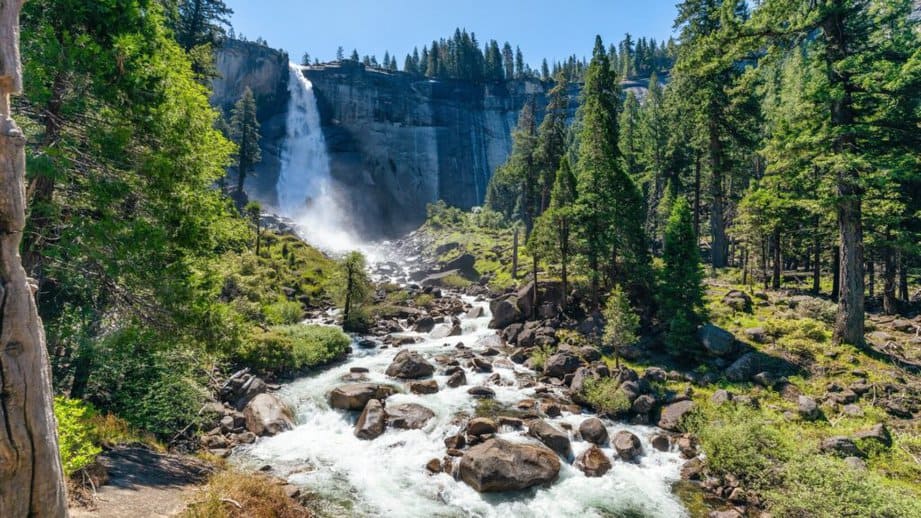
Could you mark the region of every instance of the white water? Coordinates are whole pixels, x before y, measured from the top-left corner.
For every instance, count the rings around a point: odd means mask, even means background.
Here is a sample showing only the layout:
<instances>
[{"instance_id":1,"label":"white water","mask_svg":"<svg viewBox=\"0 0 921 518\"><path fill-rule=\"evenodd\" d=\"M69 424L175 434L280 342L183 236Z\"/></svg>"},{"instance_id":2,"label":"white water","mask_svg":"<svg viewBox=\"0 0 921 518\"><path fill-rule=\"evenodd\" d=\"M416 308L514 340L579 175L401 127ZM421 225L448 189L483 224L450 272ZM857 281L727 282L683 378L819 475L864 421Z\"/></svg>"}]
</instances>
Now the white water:
<instances>
[{"instance_id":1,"label":"white water","mask_svg":"<svg viewBox=\"0 0 921 518\"><path fill-rule=\"evenodd\" d=\"M433 410L436 417L422 430L389 430L373 441L358 440L352 433L357 414L328 408L327 393L342 382L350 367L359 366L369 368L368 381L401 384L383 373L400 348L364 350L357 348L346 363L286 385L280 395L296 409L298 425L294 430L263 440L234 456L254 468L267 463L293 483L303 485L329 499L355 502L350 516L441 517L470 516L487 517L579 517L634 516L679 517L686 513L669 488L678 479L681 461L677 453L658 453L648 441L655 428L607 422L610 435L627 428L641 438L645 452L638 465L614 460L614 468L602 477L590 479L564 461L558 480L548 488L533 489L512 495L481 494L447 474L429 475L424 467L428 459L445 457L444 437L457 433L463 420L454 419L458 413L474 414L476 401L466 393L471 386L484 384L490 375L466 371L468 384L454 389L445 386L446 377L435 374L441 391L432 395L397 394L388 398L388 404L415 402ZM485 316L471 320L461 316L463 335L435 341L411 331L405 334L426 338L423 342L408 346L428 357L453 351L457 341L476 351L485 347L477 341L496 333L486 327L490 318L486 302L464 299L487 310ZM507 387L491 385L500 404L513 406L520 400L535 397L533 389L518 389L514 383ZM565 414L550 421L558 427L565 421L576 429L588 414ZM515 372L531 372L518 365L493 369L506 380L515 381ZM504 428L499 435L513 441L534 442L519 431ZM575 456L590 446L583 441L572 441ZM611 458L618 459L611 447L602 449Z\"/></svg>"},{"instance_id":2,"label":"white water","mask_svg":"<svg viewBox=\"0 0 921 518\"><path fill-rule=\"evenodd\" d=\"M335 182L331 177L328 153L312 84L304 75L300 66L289 63L289 90L290 96L286 124L286 137L282 148L280 174L276 184L279 214L293 221L300 235L307 241L321 249L334 253L363 249L362 242L355 234L347 211L343 209Z\"/></svg>"}]
</instances>

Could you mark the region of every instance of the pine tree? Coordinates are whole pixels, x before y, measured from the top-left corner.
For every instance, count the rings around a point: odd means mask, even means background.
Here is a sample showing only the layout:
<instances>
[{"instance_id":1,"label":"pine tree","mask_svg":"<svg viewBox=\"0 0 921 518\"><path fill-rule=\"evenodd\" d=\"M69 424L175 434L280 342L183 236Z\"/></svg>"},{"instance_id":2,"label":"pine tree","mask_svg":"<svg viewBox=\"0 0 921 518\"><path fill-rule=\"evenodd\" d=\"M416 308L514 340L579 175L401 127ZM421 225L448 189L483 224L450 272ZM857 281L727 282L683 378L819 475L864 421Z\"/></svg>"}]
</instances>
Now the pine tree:
<instances>
[{"instance_id":1,"label":"pine tree","mask_svg":"<svg viewBox=\"0 0 921 518\"><path fill-rule=\"evenodd\" d=\"M612 290L607 300L603 313L605 323L603 335L603 342L614 349L616 357L619 362L620 352L623 348L636 342L638 338L637 333L639 329L640 320L623 289L618 284Z\"/></svg>"},{"instance_id":2,"label":"pine tree","mask_svg":"<svg viewBox=\"0 0 921 518\"><path fill-rule=\"evenodd\" d=\"M343 313L343 329L347 331L362 332L367 329L367 316L364 312L363 307L366 303L371 292L371 282L367 273L366 260L360 252L355 251L348 253L339 263L339 298Z\"/></svg>"},{"instance_id":3,"label":"pine tree","mask_svg":"<svg viewBox=\"0 0 921 518\"><path fill-rule=\"evenodd\" d=\"M541 81L548 81L551 79L549 66L546 58L543 58L541 66Z\"/></svg>"},{"instance_id":4,"label":"pine tree","mask_svg":"<svg viewBox=\"0 0 921 518\"><path fill-rule=\"evenodd\" d=\"M514 77L517 79L522 79L525 75L525 65L522 52L520 48L516 46L515 59L515 73Z\"/></svg>"},{"instance_id":5,"label":"pine tree","mask_svg":"<svg viewBox=\"0 0 921 518\"><path fill-rule=\"evenodd\" d=\"M631 296L636 300L643 299L640 305L647 309L652 305L645 300L649 295L648 250L642 226L643 211L642 200L635 186L623 169L617 143L618 135L617 117L619 100L616 78L610 68L600 35L596 40L593 57L586 74L578 116L581 126L579 135L577 173L579 195L575 203L583 254L588 264L592 296L592 308L598 308L601 281L623 279Z\"/></svg>"},{"instance_id":6,"label":"pine tree","mask_svg":"<svg viewBox=\"0 0 921 518\"><path fill-rule=\"evenodd\" d=\"M559 265L562 289L565 298L569 296L569 267L573 253L573 205L577 197L577 190L576 179L570 166L568 157L564 156L561 161L559 170L556 174L549 208L543 212L537 221L533 232L535 245L542 257Z\"/></svg>"},{"instance_id":7,"label":"pine tree","mask_svg":"<svg viewBox=\"0 0 921 518\"><path fill-rule=\"evenodd\" d=\"M658 289L659 299L659 315L666 328L665 345L670 354L680 357L698 352L698 348L693 346L696 342L696 329L704 321L703 304L702 271L700 264L700 256L695 235L689 206L685 198L680 197L675 202L666 227L663 259L664 265Z\"/></svg>"},{"instance_id":8,"label":"pine tree","mask_svg":"<svg viewBox=\"0 0 921 518\"><path fill-rule=\"evenodd\" d=\"M309 66L311 63L311 58L309 53L305 52L302 57L301 61L301 65L304 66Z\"/></svg>"},{"instance_id":9,"label":"pine tree","mask_svg":"<svg viewBox=\"0 0 921 518\"><path fill-rule=\"evenodd\" d=\"M504 68L504 73L505 79L510 80L514 79L515 75L514 54L511 46L509 42L505 42L503 46L502 52Z\"/></svg>"},{"instance_id":10,"label":"pine tree","mask_svg":"<svg viewBox=\"0 0 921 518\"><path fill-rule=\"evenodd\" d=\"M563 74L559 74L556 78L556 83L547 94L549 98L544 117L538 130L537 148L535 158L539 172L539 184L540 196L538 213L543 212L549 205L556 172L560 167L560 162L567 149L567 128L566 124L569 103L568 92L569 83Z\"/></svg>"},{"instance_id":11,"label":"pine tree","mask_svg":"<svg viewBox=\"0 0 921 518\"><path fill-rule=\"evenodd\" d=\"M261 141L260 126L257 117L257 109L255 99L251 89L247 86L231 112L231 138L237 145L237 192L242 194L246 176L261 159L260 139Z\"/></svg>"},{"instance_id":12,"label":"pine tree","mask_svg":"<svg viewBox=\"0 0 921 518\"><path fill-rule=\"evenodd\" d=\"M216 46L226 35L226 28L230 25L229 18L233 13L232 9L226 6L223 0L183 0L180 4L178 10L178 25L175 29L177 40L187 51L197 46L210 44Z\"/></svg>"},{"instance_id":13,"label":"pine tree","mask_svg":"<svg viewBox=\"0 0 921 518\"><path fill-rule=\"evenodd\" d=\"M639 173L641 172L640 157L640 106L634 91L628 91L623 109L620 115L619 126L620 132L619 145L620 151L623 157L627 173L635 180L639 180Z\"/></svg>"}]
</instances>

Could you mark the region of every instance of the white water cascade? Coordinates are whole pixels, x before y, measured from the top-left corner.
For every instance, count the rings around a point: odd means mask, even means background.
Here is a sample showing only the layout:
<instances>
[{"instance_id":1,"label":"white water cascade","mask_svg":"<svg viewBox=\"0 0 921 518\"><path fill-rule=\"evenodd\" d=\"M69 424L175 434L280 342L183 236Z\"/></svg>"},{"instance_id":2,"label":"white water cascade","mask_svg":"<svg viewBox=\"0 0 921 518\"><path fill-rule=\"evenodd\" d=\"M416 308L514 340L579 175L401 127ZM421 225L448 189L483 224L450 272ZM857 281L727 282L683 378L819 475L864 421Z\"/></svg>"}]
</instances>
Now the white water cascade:
<instances>
[{"instance_id":1,"label":"white water cascade","mask_svg":"<svg viewBox=\"0 0 921 518\"><path fill-rule=\"evenodd\" d=\"M312 244L329 252L338 253L363 248L361 240L354 234L348 213L343 209L335 183L331 177L329 160L316 100L311 82L305 77L300 66L289 63L289 90L290 96L286 124L286 135L282 149L280 173L276 185L279 214L293 221L301 237Z\"/></svg>"},{"instance_id":2,"label":"white water cascade","mask_svg":"<svg viewBox=\"0 0 921 518\"><path fill-rule=\"evenodd\" d=\"M670 488L678 478L682 460L677 452L658 452L648 441L657 429L605 420L610 436L621 430L629 430L641 438L644 454L636 464L614 459L614 468L602 477L588 478L575 467L564 462L558 479L548 487L507 494L482 494L447 474L429 475L424 466L428 460L445 456L444 438L459 432L464 421L458 415L474 415L477 403L466 391L472 386L486 384L491 374L467 370L468 384L453 389L446 385L447 375L435 374L440 390L433 394L400 393L387 398L387 404L418 403L432 410L436 416L421 430L388 429L381 437L368 441L356 438L353 431L358 414L330 408L326 397L333 388L345 384L352 367L368 368L367 381L400 384L383 373L400 350L409 347L432 360L437 355L450 354L456 341L479 353L485 350L496 331L487 328L491 316L487 302L464 296L465 301L483 309L484 315L473 319L460 315L462 335L450 338L452 345L445 347L445 339L433 339L427 333L403 332L421 342L398 348L355 348L346 362L285 385L279 394L295 411L298 424L295 429L264 439L233 455L238 461L253 469L269 463L274 473L321 496L320 502L348 502L344 508L330 510L321 516L398 517L504 517L649 517L676 518L688 515ZM493 386L497 405L513 408L522 399L539 397L533 388L518 388L516 378L531 371L521 366L496 361L495 370L504 382ZM555 427L576 429L590 415L564 412L562 416L548 419ZM509 441L535 443L521 431L502 426L498 434ZM571 442L576 456L590 446L586 441ZM617 459L617 453L609 446L602 449L609 458Z\"/></svg>"}]
</instances>

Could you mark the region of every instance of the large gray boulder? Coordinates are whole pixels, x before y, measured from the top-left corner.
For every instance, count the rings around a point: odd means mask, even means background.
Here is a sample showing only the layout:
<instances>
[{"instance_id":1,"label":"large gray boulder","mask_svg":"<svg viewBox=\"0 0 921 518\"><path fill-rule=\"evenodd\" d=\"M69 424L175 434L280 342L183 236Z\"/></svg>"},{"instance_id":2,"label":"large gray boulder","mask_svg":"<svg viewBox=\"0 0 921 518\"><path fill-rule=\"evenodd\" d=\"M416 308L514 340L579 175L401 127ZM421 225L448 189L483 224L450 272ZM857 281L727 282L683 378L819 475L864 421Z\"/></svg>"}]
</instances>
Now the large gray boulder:
<instances>
[{"instance_id":1,"label":"large gray boulder","mask_svg":"<svg viewBox=\"0 0 921 518\"><path fill-rule=\"evenodd\" d=\"M742 382L750 380L753 376L759 372L759 362L756 352L749 352L744 354L725 369L724 374L729 381L738 382Z\"/></svg>"},{"instance_id":2,"label":"large gray boulder","mask_svg":"<svg viewBox=\"0 0 921 518\"><path fill-rule=\"evenodd\" d=\"M243 411L246 429L258 436L271 436L293 428L294 424L291 412L274 394L262 393L255 396L246 406Z\"/></svg>"},{"instance_id":3,"label":"large gray boulder","mask_svg":"<svg viewBox=\"0 0 921 518\"><path fill-rule=\"evenodd\" d=\"M385 372L388 376L406 379L415 379L424 378L432 375L436 368L417 352L409 350L402 350L396 356Z\"/></svg>"},{"instance_id":4,"label":"large gray boulder","mask_svg":"<svg viewBox=\"0 0 921 518\"><path fill-rule=\"evenodd\" d=\"M560 430L543 420L535 419L528 422L528 434L533 437L539 440L562 457L567 460L571 459L573 454L570 440L567 433Z\"/></svg>"},{"instance_id":5,"label":"large gray boulder","mask_svg":"<svg viewBox=\"0 0 921 518\"><path fill-rule=\"evenodd\" d=\"M640 439L632 433L623 429L616 434L612 442L614 448L622 459L626 461L635 461L642 453L642 447Z\"/></svg>"},{"instance_id":6,"label":"large gray boulder","mask_svg":"<svg viewBox=\"0 0 921 518\"><path fill-rule=\"evenodd\" d=\"M358 411L363 409L370 400L375 399L384 400L396 391L394 387L389 385L377 383L356 383L341 386L334 389L330 392L329 399L330 406L333 408Z\"/></svg>"},{"instance_id":7,"label":"large gray boulder","mask_svg":"<svg viewBox=\"0 0 921 518\"><path fill-rule=\"evenodd\" d=\"M728 355L735 351L735 338L733 334L726 330L712 324L707 323L700 327L697 332L697 337L707 352L711 355L720 357Z\"/></svg>"},{"instance_id":8,"label":"large gray boulder","mask_svg":"<svg viewBox=\"0 0 921 518\"><path fill-rule=\"evenodd\" d=\"M537 485L552 482L558 475L561 465L557 455L545 447L536 445L511 443L502 439L494 438L469 449L460 460L459 475L462 480L479 492L497 492L522 490Z\"/></svg>"},{"instance_id":9,"label":"large gray boulder","mask_svg":"<svg viewBox=\"0 0 921 518\"><path fill-rule=\"evenodd\" d=\"M602 446L606 444L609 439L609 435L603 421L595 417L591 417L584 420L579 427L579 432L583 440Z\"/></svg>"},{"instance_id":10,"label":"large gray boulder","mask_svg":"<svg viewBox=\"0 0 921 518\"><path fill-rule=\"evenodd\" d=\"M356 437L366 440L370 440L379 436L384 432L386 424L386 416L384 408L380 400L372 399L366 405L355 426L355 432Z\"/></svg>"},{"instance_id":11,"label":"large gray boulder","mask_svg":"<svg viewBox=\"0 0 921 518\"><path fill-rule=\"evenodd\" d=\"M693 402L688 400L673 403L662 408L658 426L666 430L673 431L680 431L680 427L684 419L690 412L694 410L695 406Z\"/></svg>"},{"instance_id":12,"label":"large gray boulder","mask_svg":"<svg viewBox=\"0 0 921 518\"><path fill-rule=\"evenodd\" d=\"M582 361L574 352L567 350L563 350L554 354L547 359L544 364L544 373L552 377L562 378L571 373L575 372L582 365Z\"/></svg>"},{"instance_id":13,"label":"large gray boulder","mask_svg":"<svg viewBox=\"0 0 921 518\"><path fill-rule=\"evenodd\" d=\"M428 421L434 417L433 411L421 405L414 403L404 403L406 404L392 405L388 406L385 411L387 423L390 427L401 429L419 429L425 426Z\"/></svg>"},{"instance_id":14,"label":"large gray boulder","mask_svg":"<svg viewBox=\"0 0 921 518\"><path fill-rule=\"evenodd\" d=\"M513 296L509 296L504 298L496 299L490 302L490 310L492 314L492 318L489 324L489 328L494 329L502 329L523 319L522 314L517 305L517 298Z\"/></svg>"}]
</instances>

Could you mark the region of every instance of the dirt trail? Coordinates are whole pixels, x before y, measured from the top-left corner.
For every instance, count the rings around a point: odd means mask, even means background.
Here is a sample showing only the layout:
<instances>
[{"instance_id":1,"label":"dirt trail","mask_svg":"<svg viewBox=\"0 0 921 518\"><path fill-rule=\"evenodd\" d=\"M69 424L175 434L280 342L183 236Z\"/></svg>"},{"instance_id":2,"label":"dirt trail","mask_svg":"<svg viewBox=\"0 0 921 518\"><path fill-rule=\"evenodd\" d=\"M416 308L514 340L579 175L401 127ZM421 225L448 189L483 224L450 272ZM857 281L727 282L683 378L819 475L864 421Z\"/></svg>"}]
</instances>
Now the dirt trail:
<instances>
[{"instance_id":1,"label":"dirt trail","mask_svg":"<svg viewBox=\"0 0 921 518\"><path fill-rule=\"evenodd\" d=\"M213 470L209 465L194 458L160 453L141 447L119 447L100 456L99 461L107 467L109 478L105 485L97 489L96 509L74 507L69 510L72 517L115 518L129 517L133 518L173 516L183 510L190 496Z\"/></svg>"}]
</instances>

